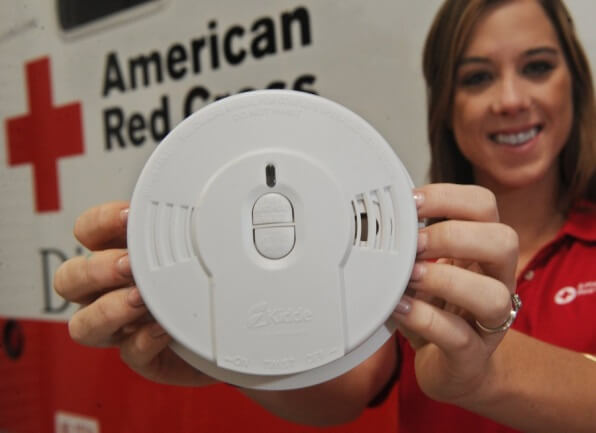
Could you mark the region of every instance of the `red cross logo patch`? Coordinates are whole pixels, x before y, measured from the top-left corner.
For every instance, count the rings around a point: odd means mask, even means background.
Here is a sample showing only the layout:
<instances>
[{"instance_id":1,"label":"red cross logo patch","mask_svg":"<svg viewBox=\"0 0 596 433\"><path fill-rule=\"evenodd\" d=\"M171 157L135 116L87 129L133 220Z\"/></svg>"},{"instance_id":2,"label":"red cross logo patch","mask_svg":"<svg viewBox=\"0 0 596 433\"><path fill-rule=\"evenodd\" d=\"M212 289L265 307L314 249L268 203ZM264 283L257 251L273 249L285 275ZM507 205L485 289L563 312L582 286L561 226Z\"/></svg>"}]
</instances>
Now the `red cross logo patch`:
<instances>
[{"instance_id":1,"label":"red cross logo patch","mask_svg":"<svg viewBox=\"0 0 596 433\"><path fill-rule=\"evenodd\" d=\"M82 128L82 111L81 104L77 102L57 107L53 103L49 58L45 57L26 63L26 81L29 113L20 116L7 119L5 125L7 140L7 161L10 166L31 164L33 168L35 203L37 213L61 210L58 167L57 160L64 157L82 154L84 150Z\"/></svg>"}]
</instances>

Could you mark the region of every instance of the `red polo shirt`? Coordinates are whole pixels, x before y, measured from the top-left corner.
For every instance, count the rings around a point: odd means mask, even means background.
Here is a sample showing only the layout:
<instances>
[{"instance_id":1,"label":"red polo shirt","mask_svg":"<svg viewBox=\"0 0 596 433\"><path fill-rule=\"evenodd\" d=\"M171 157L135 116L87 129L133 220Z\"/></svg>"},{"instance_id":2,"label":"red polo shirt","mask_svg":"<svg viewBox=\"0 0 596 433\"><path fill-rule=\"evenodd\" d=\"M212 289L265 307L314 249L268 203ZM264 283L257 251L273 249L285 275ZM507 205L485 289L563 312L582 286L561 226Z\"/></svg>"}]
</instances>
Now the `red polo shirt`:
<instances>
[{"instance_id":1,"label":"red polo shirt","mask_svg":"<svg viewBox=\"0 0 596 433\"><path fill-rule=\"evenodd\" d=\"M585 353L596 353L596 205L584 202L569 213L568 219L555 238L538 252L518 278L517 291L523 302L523 306L512 328L543 341L562 347ZM414 352L404 338L398 337L403 356L399 384L399 433L441 432L476 433L513 432L513 430L457 407L432 401L422 393L416 382L414 368Z\"/></svg>"}]
</instances>

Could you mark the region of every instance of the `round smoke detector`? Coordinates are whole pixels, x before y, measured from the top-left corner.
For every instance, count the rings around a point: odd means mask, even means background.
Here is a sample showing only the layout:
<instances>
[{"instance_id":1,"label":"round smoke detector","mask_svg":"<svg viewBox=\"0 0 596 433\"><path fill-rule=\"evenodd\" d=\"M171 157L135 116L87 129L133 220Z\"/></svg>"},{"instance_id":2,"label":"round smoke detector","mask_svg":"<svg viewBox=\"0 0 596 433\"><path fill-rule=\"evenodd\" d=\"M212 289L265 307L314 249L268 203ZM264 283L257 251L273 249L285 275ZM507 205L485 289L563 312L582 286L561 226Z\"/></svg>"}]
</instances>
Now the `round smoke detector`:
<instances>
[{"instance_id":1,"label":"round smoke detector","mask_svg":"<svg viewBox=\"0 0 596 433\"><path fill-rule=\"evenodd\" d=\"M390 316L407 285L416 254L417 216L411 190L413 185L404 167L385 140L362 118L334 102L307 93L277 90L265 90L236 95L211 104L187 118L164 139L145 165L132 196L128 226L128 244L133 274L148 309L175 341L171 348L192 366L222 381L244 387L275 390L310 386L340 375L370 357L392 334L396 327Z\"/></svg>"}]
</instances>

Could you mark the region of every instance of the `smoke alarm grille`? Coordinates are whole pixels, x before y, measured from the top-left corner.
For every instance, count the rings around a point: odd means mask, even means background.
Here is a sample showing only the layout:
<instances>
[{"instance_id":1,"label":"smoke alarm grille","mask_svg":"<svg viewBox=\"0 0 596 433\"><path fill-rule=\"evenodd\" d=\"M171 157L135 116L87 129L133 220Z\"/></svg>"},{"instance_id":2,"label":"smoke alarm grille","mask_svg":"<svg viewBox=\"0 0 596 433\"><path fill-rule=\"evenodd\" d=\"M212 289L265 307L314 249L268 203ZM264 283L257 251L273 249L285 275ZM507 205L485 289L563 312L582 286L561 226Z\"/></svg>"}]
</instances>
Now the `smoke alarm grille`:
<instances>
[{"instance_id":1,"label":"smoke alarm grille","mask_svg":"<svg viewBox=\"0 0 596 433\"><path fill-rule=\"evenodd\" d=\"M180 263L188 261L195 256L189 240L190 238L190 222L194 211L194 207L186 205L177 205L170 203L162 203L155 201L149 203L148 216L147 235L150 240L147 252L151 268L154 270Z\"/></svg>"},{"instance_id":2,"label":"smoke alarm grille","mask_svg":"<svg viewBox=\"0 0 596 433\"><path fill-rule=\"evenodd\" d=\"M390 186L386 186L366 193L358 194L352 202L352 208L354 213L355 229L353 245L358 247L386 251L394 251L396 243L396 230L394 204Z\"/></svg>"}]
</instances>

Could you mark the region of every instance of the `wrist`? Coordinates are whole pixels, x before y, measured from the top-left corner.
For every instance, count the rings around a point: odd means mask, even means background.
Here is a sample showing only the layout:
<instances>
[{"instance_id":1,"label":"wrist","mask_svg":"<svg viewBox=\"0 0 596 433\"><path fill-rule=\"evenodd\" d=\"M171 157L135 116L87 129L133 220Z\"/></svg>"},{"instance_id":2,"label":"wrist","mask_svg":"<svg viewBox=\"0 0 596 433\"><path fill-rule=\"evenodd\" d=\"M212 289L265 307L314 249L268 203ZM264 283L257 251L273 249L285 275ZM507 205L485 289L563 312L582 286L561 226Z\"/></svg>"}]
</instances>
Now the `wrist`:
<instances>
[{"instance_id":1,"label":"wrist","mask_svg":"<svg viewBox=\"0 0 596 433\"><path fill-rule=\"evenodd\" d=\"M511 364L507 364L505 361L503 341L488 359L486 369L482 378L472 392L465 394L452 403L458 406L476 413L483 413L509 398L512 391L511 387L506 384L510 382L511 374Z\"/></svg>"}]
</instances>

